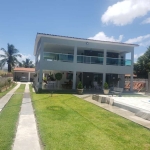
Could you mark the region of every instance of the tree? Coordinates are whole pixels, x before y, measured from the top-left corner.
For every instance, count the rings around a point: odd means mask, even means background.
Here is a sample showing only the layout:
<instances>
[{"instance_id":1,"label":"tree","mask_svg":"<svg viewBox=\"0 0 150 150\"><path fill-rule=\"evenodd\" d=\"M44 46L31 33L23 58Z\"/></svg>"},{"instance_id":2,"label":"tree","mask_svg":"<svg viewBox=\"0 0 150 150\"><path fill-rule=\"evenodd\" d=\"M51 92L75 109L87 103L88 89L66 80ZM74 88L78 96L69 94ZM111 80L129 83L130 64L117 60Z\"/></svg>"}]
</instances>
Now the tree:
<instances>
[{"instance_id":1,"label":"tree","mask_svg":"<svg viewBox=\"0 0 150 150\"><path fill-rule=\"evenodd\" d=\"M138 77L143 78L148 78L148 72L150 72L150 45L147 49L147 50L143 55L138 58L137 63L134 64L134 73L137 74Z\"/></svg>"},{"instance_id":2,"label":"tree","mask_svg":"<svg viewBox=\"0 0 150 150\"><path fill-rule=\"evenodd\" d=\"M25 61L22 61L22 66L26 68L34 68L34 64L33 63L30 59L26 59ZM20 65L21 65L21 64L20 63Z\"/></svg>"},{"instance_id":3,"label":"tree","mask_svg":"<svg viewBox=\"0 0 150 150\"><path fill-rule=\"evenodd\" d=\"M21 55L17 53L20 51L18 50L14 47L14 45L8 43L7 48L7 50L6 50L3 48L0 49L0 50L4 52L4 54L0 54L0 58L2 58L0 61L1 68L4 67L4 66L7 62L8 66L8 72L11 72L13 67L20 62L18 61L17 57L21 57Z\"/></svg>"}]
</instances>

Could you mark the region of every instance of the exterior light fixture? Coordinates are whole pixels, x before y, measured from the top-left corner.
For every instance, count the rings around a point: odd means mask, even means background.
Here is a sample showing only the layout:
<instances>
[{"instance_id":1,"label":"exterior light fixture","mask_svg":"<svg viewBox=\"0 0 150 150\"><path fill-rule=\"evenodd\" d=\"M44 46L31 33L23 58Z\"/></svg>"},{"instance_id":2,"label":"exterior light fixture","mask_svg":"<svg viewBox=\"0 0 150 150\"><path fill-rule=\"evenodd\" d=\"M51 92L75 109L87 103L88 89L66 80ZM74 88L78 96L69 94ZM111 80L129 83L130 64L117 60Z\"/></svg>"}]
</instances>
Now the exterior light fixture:
<instances>
[{"instance_id":1,"label":"exterior light fixture","mask_svg":"<svg viewBox=\"0 0 150 150\"><path fill-rule=\"evenodd\" d=\"M86 41L86 45L89 45L88 41L87 43Z\"/></svg>"}]
</instances>

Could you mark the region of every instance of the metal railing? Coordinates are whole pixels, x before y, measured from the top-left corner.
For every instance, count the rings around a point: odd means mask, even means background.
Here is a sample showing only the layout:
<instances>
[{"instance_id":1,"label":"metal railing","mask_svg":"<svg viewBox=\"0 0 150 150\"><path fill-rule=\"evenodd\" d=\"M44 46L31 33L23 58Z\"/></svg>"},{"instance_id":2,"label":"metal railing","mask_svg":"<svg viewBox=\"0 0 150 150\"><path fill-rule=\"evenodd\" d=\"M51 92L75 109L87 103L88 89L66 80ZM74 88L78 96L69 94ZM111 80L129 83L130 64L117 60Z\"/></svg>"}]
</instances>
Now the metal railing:
<instances>
[{"instance_id":1,"label":"metal railing","mask_svg":"<svg viewBox=\"0 0 150 150\"><path fill-rule=\"evenodd\" d=\"M103 57L89 56L81 55L77 55L77 63L81 63L94 64L103 64Z\"/></svg>"},{"instance_id":2,"label":"metal railing","mask_svg":"<svg viewBox=\"0 0 150 150\"><path fill-rule=\"evenodd\" d=\"M49 52L44 52L44 57L43 55L44 59L44 60L51 61L58 61L69 62L73 62L74 56L71 54L56 53Z\"/></svg>"}]
</instances>

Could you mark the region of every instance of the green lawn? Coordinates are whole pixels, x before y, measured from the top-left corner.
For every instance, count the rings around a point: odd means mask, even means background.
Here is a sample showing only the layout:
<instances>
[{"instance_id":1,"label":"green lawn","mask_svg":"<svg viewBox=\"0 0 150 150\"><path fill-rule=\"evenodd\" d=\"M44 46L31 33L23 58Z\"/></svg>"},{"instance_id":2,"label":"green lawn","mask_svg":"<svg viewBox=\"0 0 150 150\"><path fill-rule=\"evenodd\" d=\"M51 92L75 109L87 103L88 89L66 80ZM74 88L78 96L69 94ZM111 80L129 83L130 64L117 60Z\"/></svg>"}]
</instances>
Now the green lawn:
<instances>
[{"instance_id":1,"label":"green lawn","mask_svg":"<svg viewBox=\"0 0 150 150\"><path fill-rule=\"evenodd\" d=\"M150 150L150 130L147 129L141 126L112 113L92 104L82 100L70 94L53 94L52 98L49 94L40 94L32 93L32 99L35 110L39 131L40 136L45 150L106 150Z\"/></svg>"},{"instance_id":2,"label":"green lawn","mask_svg":"<svg viewBox=\"0 0 150 150\"><path fill-rule=\"evenodd\" d=\"M4 96L6 94L18 84L14 83L12 87L11 87L5 91L4 92L0 92L0 98Z\"/></svg>"},{"instance_id":3,"label":"green lawn","mask_svg":"<svg viewBox=\"0 0 150 150\"><path fill-rule=\"evenodd\" d=\"M20 108L23 96L22 94L14 94L4 108L0 113L0 150L11 150L11 147L13 143L15 137L16 127L20 110ZM25 85L21 85L17 91L15 92L18 93L23 93L24 91Z\"/></svg>"}]
</instances>

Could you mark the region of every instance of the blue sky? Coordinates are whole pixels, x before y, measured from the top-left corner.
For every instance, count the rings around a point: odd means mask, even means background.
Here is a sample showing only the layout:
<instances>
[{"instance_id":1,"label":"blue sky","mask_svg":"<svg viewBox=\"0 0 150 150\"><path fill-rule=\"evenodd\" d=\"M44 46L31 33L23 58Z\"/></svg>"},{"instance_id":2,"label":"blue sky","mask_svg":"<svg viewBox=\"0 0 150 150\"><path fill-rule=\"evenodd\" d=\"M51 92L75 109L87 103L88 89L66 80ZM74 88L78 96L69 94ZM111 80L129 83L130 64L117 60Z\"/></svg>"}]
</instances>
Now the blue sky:
<instances>
[{"instance_id":1,"label":"blue sky","mask_svg":"<svg viewBox=\"0 0 150 150\"><path fill-rule=\"evenodd\" d=\"M120 42L135 43L141 45L137 48L135 48L135 60L145 52L148 46L150 46L150 0L42 0L27 0L23 1L17 0L6 0L0 2L0 48L4 48L7 49L7 43L13 44L20 52L23 55L22 60L28 58L34 60L33 52L34 48L35 37L37 32L44 33L60 35L77 37L86 38L91 38L99 40L114 41Z\"/></svg>"}]
</instances>

